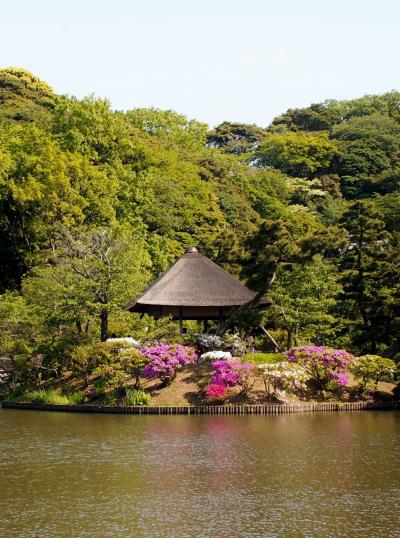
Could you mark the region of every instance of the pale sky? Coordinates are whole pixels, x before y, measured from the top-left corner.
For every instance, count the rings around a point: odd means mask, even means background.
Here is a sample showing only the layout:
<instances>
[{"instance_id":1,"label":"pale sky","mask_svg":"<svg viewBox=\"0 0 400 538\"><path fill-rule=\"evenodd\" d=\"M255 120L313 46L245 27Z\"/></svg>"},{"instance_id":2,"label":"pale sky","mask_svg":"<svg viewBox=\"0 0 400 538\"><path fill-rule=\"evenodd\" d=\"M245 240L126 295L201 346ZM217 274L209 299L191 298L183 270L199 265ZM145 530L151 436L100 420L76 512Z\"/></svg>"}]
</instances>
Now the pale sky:
<instances>
[{"instance_id":1,"label":"pale sky","mask_svg":"<svg viewBox=\"0 0 400 538\"><path fill-rule=\"evenodd\" d=\"M109 99L116 110L146 107L171 109L214 126L225 120L267 125L274 117L289 108L301 107L330 98L345 99L400 89L400 0L394 0L77 0L0 0L1 25L0 36L0 67L15 66L24 67L49 83L58 92L82 97L91 93Z\"/></svg>"}]
</instances>

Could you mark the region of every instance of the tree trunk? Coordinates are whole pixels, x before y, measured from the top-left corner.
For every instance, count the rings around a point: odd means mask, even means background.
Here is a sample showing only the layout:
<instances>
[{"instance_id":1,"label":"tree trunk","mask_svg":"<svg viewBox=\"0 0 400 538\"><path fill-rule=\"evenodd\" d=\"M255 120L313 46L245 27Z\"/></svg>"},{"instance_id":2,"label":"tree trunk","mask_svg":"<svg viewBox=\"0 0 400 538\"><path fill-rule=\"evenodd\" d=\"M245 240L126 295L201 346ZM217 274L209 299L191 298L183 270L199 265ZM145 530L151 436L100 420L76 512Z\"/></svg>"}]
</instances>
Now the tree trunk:
<instances>
[{"instance_id":1,"label":"tree trunk","mask_svg":"<svg viewBox=\"0 0 400 538\"><path fill-rule=\"evenodd\" d=\"M366 334L371 336L371 340L370 353L375 355L377 347L376 339L371 328L371 323L369 319L368 313L364 303L365 299L364 286L364 264L363 260L362 251L364 240L364 229L361 227L360 233L358 241L357 266L358 278L359 278L357 298L358 305L361 316L363 320L364 325L366 332Z\"/></svg>"},{"instance_id":2,"label":"tree trunk","mask_svg":"<svg viewBox=\"0 0 400 538\"><path fill-rule=\"evenodd\" d=\"M105 308L104 310L102 310L100 314L101 330L101 341L103 342L107 340L108 336L108 312Z\"/></svg>"},{"instance_id":3,"label":"tree trunk","mask_svg":"<svg viewBox=\"0 0 400 538\"><path fill-rule=\"evenodd\" d=\"M292 342L293 332L292 328L288 329L287 330L287 349L290 349L292 346Z\"/></svg>"}]
</instances>

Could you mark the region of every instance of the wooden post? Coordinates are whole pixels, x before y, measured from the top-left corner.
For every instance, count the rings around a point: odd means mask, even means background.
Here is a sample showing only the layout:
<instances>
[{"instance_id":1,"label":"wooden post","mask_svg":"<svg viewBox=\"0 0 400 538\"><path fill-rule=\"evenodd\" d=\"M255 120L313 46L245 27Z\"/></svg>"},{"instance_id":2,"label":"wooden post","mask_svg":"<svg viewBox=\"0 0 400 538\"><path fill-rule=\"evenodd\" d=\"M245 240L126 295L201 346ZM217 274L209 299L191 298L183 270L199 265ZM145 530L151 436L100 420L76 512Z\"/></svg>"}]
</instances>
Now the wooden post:
<instances>
[{"instance_id":1,"label":"wooden post","mask_svg":"<svg viewBox=\"0 0 400 538\"><path fill-rule=\"evenodd\" d=\"M182 337L183 333L183 318L182 307L179 307L179 324L180 334Z\"/></svg>"},{"instance_id":2,"label":"wooden post","mask_svg":"<svg viewBox=\"0 0 400 538\"><path fill-rule=\"evenodd\" d=\"M222 312L222 307L219 307L219 314L218 329L220 329L222 324L222 316L223 310Z\"/></svg>"},{"instance_id":3,"label":"wooden post","mask_svg":"<svg viewBox=\"0 0 400 538\"><path fill-rule=\"evenodd\" d=\"M204 332L207 333L208 331L208 321L206 318L204 321Z\"/></svg>"},{"instance_id":4,"label":"wooden post","mask_svg":"<svg viewBox=\"0 0 400 538\"><path fill-rule=\"evenodd\" d=\"M275 352L279 352L280 351L280 347L279 345L270 333L266 330L264 326L260 325L261 330L265 333L274 345L275 347Z\"/></svg>"}]
</instances>

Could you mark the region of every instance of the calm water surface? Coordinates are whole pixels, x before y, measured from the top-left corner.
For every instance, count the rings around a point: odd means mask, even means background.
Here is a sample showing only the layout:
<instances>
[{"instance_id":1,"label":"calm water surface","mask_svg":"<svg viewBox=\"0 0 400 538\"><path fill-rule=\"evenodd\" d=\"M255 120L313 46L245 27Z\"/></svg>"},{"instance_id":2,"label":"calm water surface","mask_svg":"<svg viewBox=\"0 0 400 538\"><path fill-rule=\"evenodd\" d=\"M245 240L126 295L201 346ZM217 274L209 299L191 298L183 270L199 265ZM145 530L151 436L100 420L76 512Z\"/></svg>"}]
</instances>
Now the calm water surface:
<instances>
[{"instance_id":1,"label":"calm water surface","mask_svg":"<svg viewBox=\"0 0 400 538\"><path fill-rule=\"evenodd\" d=\"M0 409L0 538L25 537L136 537L190 538L283 537L400 537L400 412L373 412L296 415L219 417L91 415L10 410Z\"/></svg>"}]
</instances>

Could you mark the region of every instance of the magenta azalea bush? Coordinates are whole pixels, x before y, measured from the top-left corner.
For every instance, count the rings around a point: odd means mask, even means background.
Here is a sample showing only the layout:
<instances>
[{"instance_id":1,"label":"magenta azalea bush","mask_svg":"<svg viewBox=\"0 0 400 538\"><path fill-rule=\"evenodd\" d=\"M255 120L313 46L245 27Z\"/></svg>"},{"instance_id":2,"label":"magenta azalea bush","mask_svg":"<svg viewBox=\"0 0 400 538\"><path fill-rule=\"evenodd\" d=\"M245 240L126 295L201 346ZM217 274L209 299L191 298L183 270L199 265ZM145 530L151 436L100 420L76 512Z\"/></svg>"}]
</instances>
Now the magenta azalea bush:
<instances>
[{"instance_id":1,"label":"magenta azalea bush","mask_svg":"<svg viewBox=\"0 0 400 538\"><path fill-rule=\"evenodd\" d=\"M237 386L241 386L241 392L246 393L251 389L254 383L254 366L251 364L242 362L237 359L231 359L227 360L218 360L211 363L213 369L211 375L210 384L205 390L205 394L210 398L221 398L226 396L228 388Z\"/></svg>"},{"instance_id":2,"label":"magenta azalea bush","mask_svg":"<svg viewBox=\"0 0 400 538\"><path fill-rule=\"evenodd\" d=\"M211 383L206 388L204 392L208 399L215 399L219 400L225 398L227 394L227 387L221 384Z\"/></svg>"},{"instance_id":3,"label":"magenta azalea bush","mask_svg":"<svg viewBox=\"0 0 400 538\"><path fill-rule=\"evenodd\" d=\"M142 348L139 352L148 359L149 363L144 367L143 372L144 376L150 379L159 378L165 384L169 383L176 377L177 371L184 366L193 363L198 359L195 351L192 347L175 344L165 344L161 343L151 347Z\"/></svg>"},{"instance_id":4,"label":"magenta azalea bush","mask_svg":"<svg viewBox=\"0 0 400 538\"><path fill-rule=\"evenodd\" d=\"M213 370L211 374L211 383L217 385L225 386L226 388L233 387L237 385L239 380L239 370L241 365L239 361L235 359L229 360L218 360L211 363Z\"/></svg>"},{"instance_id":5,"label":"magenta azalea bush","mask_svg":"<svg viewBox=\"0 0 400 538\"><path fill-rule=\"evenodd\" d=\"M303 366L310 379L320 388L326 388L329 383L339 386L346 386L349 380L347 373L354 359L352 355L345 350L329 348L322 346L301 346L290 349L286 354L287 362L296 363Z\"/></svg>"},{"instance_id":6,"label":"magenta azalea bush","mask_svg":"<svg viewBox=\"0 0 400 538\"><path fill-rule=\"evenodd\" d=\"M87 399L95 398L94 397L96 396L97 392L95 388L92 388L87 390L86 391L84 395Z\"/></svg>"}]
</instances>

